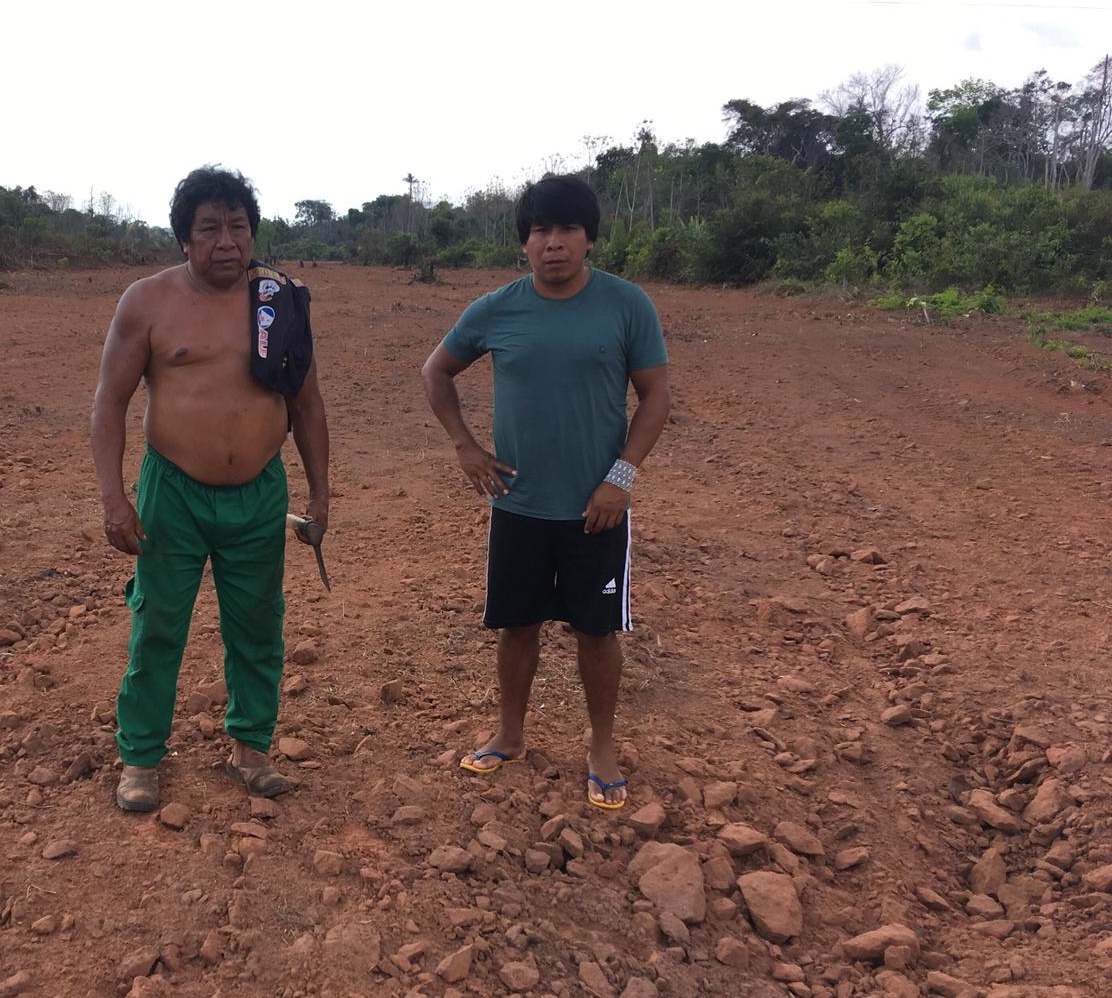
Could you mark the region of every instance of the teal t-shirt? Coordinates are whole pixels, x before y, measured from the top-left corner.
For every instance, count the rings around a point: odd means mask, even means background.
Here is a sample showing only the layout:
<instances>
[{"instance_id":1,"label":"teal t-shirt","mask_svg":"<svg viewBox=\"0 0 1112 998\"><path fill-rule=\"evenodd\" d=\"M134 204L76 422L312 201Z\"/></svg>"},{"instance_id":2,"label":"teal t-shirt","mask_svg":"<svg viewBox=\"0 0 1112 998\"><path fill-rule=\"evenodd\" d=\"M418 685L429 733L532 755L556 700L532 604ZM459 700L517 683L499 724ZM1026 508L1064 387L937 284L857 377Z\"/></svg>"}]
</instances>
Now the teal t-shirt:
<instances>
[{"instance_id":1,"label":"teal t-shirt","mask_svg":"<svg viewBox=\"0 0 1112 998\"><path fill-rule=\"evenodd\" d=\"M637 285L593 268L586 286L570 299L550 299L537 294L529 274L477 299L468 306L442 342L450 354L461 362L472 363L484 354L492 354L494 401L492 430L495 456L518 471L508 482L509 494L493 501L497 508L542 519L579 520L592 491L601 483L624 446L627 430L627 390L630 372L666 364L667 354L658 315L648 296Z\"/></svg>"}]
</instances>

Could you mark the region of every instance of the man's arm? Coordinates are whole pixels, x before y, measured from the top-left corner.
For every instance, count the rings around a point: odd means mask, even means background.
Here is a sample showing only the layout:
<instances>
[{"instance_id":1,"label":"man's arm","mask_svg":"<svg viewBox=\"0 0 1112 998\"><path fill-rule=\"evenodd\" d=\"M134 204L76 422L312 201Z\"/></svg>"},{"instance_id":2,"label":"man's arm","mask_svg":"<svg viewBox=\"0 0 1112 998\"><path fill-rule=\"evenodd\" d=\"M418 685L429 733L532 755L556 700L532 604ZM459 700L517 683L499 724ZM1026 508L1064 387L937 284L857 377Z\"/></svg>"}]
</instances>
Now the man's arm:
<instances>
[{"instance_id":1,"label":"man's arm","mask_svg":"<svg viewBox=\"0 0 1112 998\"><path fill-rule=\"evenodd\" d=\"M454 379L471 365L455 357L440 343L429 356L422 368L421 377L430 406L435 416L447 432L456 449L458 461L468 480L480 495L496 497L508 493L502 474L513 475L517 472L480 446L464 420Z\"/></svg>"},{"instance_id":2,"label":"man's arm","mask_svg":"<svg viewBox=\"0 0 1112 998\"><path fill-rule=\"evenodd\" d=\"M638 397L638 404L630 424L620 459L636 467L644 461L656 443L666 422L670 408L670 394L667 363L631 372L630 380ZM588 534L615 527L621 520L628 506L629 492L604 480L593 492L584 511L584 529Z\"/></svg>"},{"instance_id":3,"label":"man's arm","mask_svg":"<svg viewBox=\"0 0 1112 998\"><path fill-rule=\"evenodd\" d=\"M142 281L127 288L120 300L110 325L103 350L91 418L91 441L94 463L103 507L105 534L112 546L125 553L136 555L140 553L140 542L146 537L133 505L126 494L123 482L123 459L126 437L126 414L131 400L150 359L150 318L144 304L146 294Z\"/></svg>"},{"instance_id":4,"label":"man's arm","mask_svg":"<svg viewBox=\"0 0 1112 998\"><path fill-rule=\"evenodd\" d=\"M325 409L318 382L315 357L298 394L287 402L295 445L301 458L308 485L308 499L306 514L320 524L323 531L328 525L330 492L329 479L330 442Z\"/></svg>"},{"instance_id":5,"label":"man's arm","mask_svg":"<svg viewBox=\"0 0 1112 998\"><path fill-rule=\"evenodd\" d=\"M638 397L638 405L631 421L621 458L637 467L643 462L657 442L665 424L670 410L670 393L667 364L631 372L630 380Z\"/></svg>"}]
</instances>

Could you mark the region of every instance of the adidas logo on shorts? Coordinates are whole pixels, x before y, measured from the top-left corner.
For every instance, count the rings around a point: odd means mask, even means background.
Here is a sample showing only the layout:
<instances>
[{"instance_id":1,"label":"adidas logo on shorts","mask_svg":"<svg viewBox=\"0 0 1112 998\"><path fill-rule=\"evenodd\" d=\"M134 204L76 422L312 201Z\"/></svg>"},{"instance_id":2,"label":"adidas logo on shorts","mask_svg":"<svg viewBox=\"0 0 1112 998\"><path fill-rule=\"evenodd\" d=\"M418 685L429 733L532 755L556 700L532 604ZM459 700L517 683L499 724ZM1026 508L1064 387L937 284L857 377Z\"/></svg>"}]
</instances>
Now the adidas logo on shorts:
<instances>
[{"instance_id":1,"label":"adidas logo on shorts","mask_svg":"<svg viewBox=\"0 0 1112 998\"><path fill-rule=\"evenodd\" d=\"M602 595L615 595L617 590L616 582L616 578L612 578L602 589Z\"/></svg>"}]
</instances>

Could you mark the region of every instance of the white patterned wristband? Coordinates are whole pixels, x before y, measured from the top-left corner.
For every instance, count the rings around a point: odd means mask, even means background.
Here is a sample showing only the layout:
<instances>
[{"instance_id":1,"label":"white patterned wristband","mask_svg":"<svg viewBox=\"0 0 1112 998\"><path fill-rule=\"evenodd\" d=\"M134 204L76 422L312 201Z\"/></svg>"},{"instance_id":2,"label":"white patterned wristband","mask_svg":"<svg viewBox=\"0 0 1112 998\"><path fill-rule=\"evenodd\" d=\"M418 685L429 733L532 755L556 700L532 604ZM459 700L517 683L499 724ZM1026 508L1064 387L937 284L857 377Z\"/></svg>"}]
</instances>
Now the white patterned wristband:
<instances>
[{"instance_id":1,"label":"white patterned wristband","mask_svg":"<svg viewBox=\"0 0 1112 998\"><path fill-rule=\"evenodd\" d=\"M630 492L637 469L635 465L619 458L615 462L603 481Z\"/></svg>"}]
</instances>

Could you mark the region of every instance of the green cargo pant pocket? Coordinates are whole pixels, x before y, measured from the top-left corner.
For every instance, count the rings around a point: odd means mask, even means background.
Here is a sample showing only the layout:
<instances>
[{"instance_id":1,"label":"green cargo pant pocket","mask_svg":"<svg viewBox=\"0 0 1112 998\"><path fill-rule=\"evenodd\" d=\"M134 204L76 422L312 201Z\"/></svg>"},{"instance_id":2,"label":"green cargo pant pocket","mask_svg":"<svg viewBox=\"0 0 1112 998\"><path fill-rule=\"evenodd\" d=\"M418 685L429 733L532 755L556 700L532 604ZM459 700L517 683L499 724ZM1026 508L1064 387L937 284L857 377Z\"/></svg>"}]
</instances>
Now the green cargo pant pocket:
<instances>
[{"instance_id":1,"label":"green cargo pant pocket","mask_svg":"<svg viewBox=\"0 0 1112 998\"><path fill-rule=\"evenodd\" d=\"M134 612L139 612L144 604L145 596L143 592L138 588L134 574L125 585L124 590L124 598L127 606Z\"/></svg>"}]
</instances>

